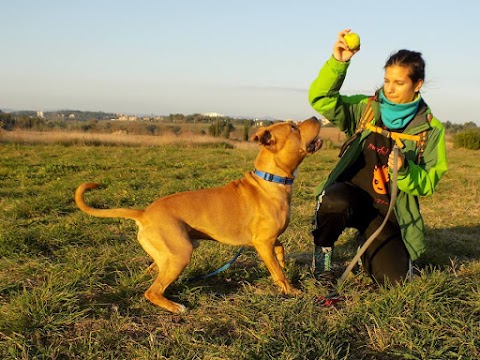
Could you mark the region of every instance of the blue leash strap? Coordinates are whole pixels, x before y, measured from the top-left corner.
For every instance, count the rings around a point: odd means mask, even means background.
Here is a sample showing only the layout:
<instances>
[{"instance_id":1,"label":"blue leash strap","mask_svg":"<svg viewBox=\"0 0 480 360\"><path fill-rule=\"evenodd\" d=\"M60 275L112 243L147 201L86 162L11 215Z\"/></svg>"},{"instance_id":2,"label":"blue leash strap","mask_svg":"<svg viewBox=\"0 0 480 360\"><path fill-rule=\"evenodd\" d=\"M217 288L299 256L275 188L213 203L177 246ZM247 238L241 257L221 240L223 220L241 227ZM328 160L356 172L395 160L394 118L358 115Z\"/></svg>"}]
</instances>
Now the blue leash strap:
<instances>
[{"instance_id":1,"label":"blue leash strap","mask_svg":"<svg viewBox=\"0 0 480 360\"><path fill-rule=\"evenodd\" d=\"M241 247L239 251L237 253L231 260L221 267L214 271L208 274L195 276L188 279L189 282L197 280L204 279L214 276L224 271L230 267L237 259L241 254L245 247Z\"/></svg>"}]
</instances>

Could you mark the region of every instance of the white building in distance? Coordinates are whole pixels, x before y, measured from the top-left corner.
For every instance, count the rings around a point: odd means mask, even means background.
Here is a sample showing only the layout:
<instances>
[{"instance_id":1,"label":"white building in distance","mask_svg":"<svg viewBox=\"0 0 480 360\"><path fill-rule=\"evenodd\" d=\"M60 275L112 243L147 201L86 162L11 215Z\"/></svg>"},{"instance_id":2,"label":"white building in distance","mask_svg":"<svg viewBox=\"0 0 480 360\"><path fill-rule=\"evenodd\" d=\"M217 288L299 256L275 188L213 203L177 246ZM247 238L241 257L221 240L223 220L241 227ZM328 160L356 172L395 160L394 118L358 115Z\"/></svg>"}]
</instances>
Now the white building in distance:
<instances>
[{"instance_id":1,"label":"white building in distance","mask_svg":"<svg viewBox=\"0 0 480 360\"><path fill-rule=\"evenodd\" d=\"M201 114L204 116L211 117L225 117L225 115L213 112L209 112L211 113L205 113Z\"/></svg>"}]
</instances>

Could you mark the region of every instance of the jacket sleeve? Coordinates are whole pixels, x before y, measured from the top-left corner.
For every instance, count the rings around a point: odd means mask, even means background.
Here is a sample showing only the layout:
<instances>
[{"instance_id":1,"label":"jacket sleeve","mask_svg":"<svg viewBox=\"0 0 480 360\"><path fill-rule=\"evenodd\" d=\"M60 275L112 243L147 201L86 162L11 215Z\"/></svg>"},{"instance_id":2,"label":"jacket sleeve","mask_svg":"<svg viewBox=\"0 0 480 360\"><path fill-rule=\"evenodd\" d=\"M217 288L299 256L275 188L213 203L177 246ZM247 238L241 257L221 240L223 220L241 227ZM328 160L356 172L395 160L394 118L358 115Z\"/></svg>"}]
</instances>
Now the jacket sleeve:
<instances>
[{"instance_id":1,"label":"jacket sleeve","mask_svg":"<svg viewBox=\"0 0 480 360\"><path fill-rule=\"evenodd\" d=\"M404 173L400 173L398 179L398 189L414 196L425 196L432 195L439 181L447 169L446 149L445 136L445 131L443 125L434 117L431 122L432 128L429 132L422 163L419 165L410 159L408 162L408 170Z\"/></svg>"},{"instance_id":2,"label":"jacket sleeve","mask_svg":"<svg viewBox=\"0 0 480 360\"><path fill-rule=\"evenodd\" d=\"M332 56L324 65L319 72L318 76L312 83L309 92L309 101L313 108L350 137L355 131L357 122L361 116L365 103L359 104L361 100L366 99L366 95L343 96L339 94L340 89L343 84L350 62L340 62Z\"/></svg>"}]
</instances>

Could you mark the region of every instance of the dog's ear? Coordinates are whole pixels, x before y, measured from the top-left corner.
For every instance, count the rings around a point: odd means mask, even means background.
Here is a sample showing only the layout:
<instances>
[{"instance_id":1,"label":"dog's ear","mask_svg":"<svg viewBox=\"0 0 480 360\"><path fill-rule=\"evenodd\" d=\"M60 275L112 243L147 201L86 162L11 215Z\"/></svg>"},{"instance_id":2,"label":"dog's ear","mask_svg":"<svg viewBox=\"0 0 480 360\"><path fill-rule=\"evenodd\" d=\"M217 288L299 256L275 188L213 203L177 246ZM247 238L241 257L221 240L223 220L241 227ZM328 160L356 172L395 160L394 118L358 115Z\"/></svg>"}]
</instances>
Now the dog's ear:
<instances>
[{"instance_id":1,"label":"dog's ear","mask_svg":"<svg viewBox=\"0 0 480 360\"><path fill-rule=\"evenodd\" d=\"M252 141L259 142L261 145L268 146L275 144L275 139L273 135L268 129L269 128L261 127L251 138Z\"/></svg>"}]
</instances>

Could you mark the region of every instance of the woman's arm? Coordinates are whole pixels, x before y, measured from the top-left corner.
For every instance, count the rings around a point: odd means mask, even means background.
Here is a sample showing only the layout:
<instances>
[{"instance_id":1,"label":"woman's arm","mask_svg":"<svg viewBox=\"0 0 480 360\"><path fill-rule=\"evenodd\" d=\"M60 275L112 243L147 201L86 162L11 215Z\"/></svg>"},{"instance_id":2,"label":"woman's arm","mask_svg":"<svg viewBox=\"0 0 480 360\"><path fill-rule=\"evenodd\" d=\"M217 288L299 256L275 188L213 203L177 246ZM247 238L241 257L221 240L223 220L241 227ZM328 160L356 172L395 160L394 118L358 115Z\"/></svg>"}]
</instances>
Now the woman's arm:
<instances>
[{"instance_id":1,"label":"woman's arm","mask_svg":"<svg viewBox=\"0 0 480 360\"><path fill-rule=\"evenodd\" d=\"M445 131L443 126L438 119L433 118L431 123L432 127L428 134L428 140L424 152L422 164L420 165L409 159L406 173L399 173L398 182L398 188L402 191L415 196L425 196L432 195L439 181L447 169L446 147L445 138Z\"/></svg>"},{"instance_id":2,"label":"woman's arm","mask_svg":"<svg viewBox=\"0 0 480 360\"><path fill-rule=\"evenodd\" d=\"M321 69L317 77L312 83L309 92L309 101L313 108L335 125L350 136L354 133L356 127L356 123L355 119L358 113L356 104L366 97L362 95L349 97L340 95L339 91L345 79L350 60L360 49L350 50L343 37L351 30L347 29L339 32L338 36L333 48L333 54Z\"/></svg>"}]
</instances>

